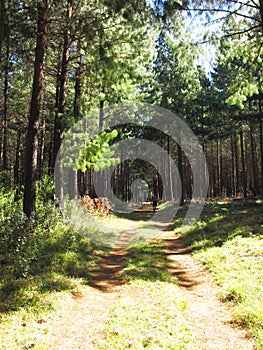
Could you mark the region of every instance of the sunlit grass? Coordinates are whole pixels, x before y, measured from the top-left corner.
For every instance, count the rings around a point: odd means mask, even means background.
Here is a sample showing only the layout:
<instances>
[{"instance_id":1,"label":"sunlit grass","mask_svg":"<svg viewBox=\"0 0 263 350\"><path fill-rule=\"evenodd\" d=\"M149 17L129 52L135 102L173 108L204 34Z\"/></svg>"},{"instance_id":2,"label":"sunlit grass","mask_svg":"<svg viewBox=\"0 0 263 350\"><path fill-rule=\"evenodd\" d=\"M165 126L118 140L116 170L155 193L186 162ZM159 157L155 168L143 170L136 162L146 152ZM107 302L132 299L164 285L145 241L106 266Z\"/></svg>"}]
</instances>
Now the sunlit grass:
<instances>
[{"instance_id":1,"label":"sunlit grass","mask_svg":"<svg viewBox=\"0 0 263 350\"><path fill-rule=\"evenodd\" d=\"M258 350L263 348L263 235L263 228L262 221L263 211L261 202L245 201L241 201L236 203L217 203L212 205L206 206L203 215L195 225L184 234L184 239L186 244L190 245L193 250L193 255L213 273L221 287L220 298L231 306L234 313L234 322L246 328L251 336L254 336L257 341Z\"/></svg>"},{"instance_id":2,"label":"sunlit grass","mask_svg":"<svg viewBox=\"0 0 263 350\"><path fill-rule=\"evenodd\" d=\"M2 342L1 349L11 350L17 350L33 348L40 350L45 350L50 348L49 337L52 331L50 324L50 320L54 319L67 310L67 314L74 306L72 291L82 291L82 280L72 279L67 278L55 274L50 276L42 276L41 279L37 277L25 280L19 280L10 284L5 286L5 290L1 290L1 294L6 293L6 301L4 305L2 302L2 307L6 307L9 303L9 311L0 313L0 331Z\"/></svg>"},{"instance_id":3,"label":"sunlit grass","mask_svg":"<svg viewBox=\"0 0 263 350\"><path fill-rule=\"evenodd\" d=\"M192 334L186 326L183 319L183 314L187 307L187 302L181 296L177 286L175 284L166 282L150 282L140 281L133 282L124 289L112 315L105 328L106 335L105 339L100 342L99 349L103 350L110 349L116 349L121 350L128 349L172 349L176 350L183 349L195 349L192 346L193 338Z\"/></svg>"},{"instance_id":4,"label":"sunlit grass","mask_svg":"<svg viewBox=\"0 0 263 350\"><path fill-rule=\"evenodd\" d=\"M167 269L168 263L165 257L164 251L158 241L152 242L146 242L143 244L134 246L129 249L128 256L124 270L125 277L129 280L161 281L165 282L176 283L176 277L170 274ZM169 267L172 267L173 263L169 262Z\"/></svg>"}]
</instances>

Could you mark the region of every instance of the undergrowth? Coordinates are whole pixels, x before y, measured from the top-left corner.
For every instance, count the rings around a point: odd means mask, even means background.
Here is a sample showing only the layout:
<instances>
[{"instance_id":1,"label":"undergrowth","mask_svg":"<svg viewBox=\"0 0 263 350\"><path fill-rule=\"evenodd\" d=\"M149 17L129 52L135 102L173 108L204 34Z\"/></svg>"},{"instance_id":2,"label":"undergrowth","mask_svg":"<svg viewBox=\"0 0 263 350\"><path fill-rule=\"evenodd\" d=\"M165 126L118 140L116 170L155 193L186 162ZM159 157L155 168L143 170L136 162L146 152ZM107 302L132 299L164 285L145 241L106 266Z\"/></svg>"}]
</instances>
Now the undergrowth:
<instances>
[{"instance_id":1,"label":"undergrowth","mask_svg":"<svg viewBox=\"0 0 263 350\"><path fill-rule=\"evenodd\" d=\"M49 292L74 289L75 283L70 282L76 279L81 279L83 283L89 283L89 270L97 267L101 256L110 248L100 246L91 241L89 237L82 236L78 230L63 217L51 199L53 188L49 181L44 180L44 183L39 183L37 198L37 213L34 219L28 220L22 212L22 199L16 198L15 193L8 191L0 193L0 263L1 267L0 282L0 312L16 311L20 308L38 308L42 295ZM86 230L92 230L87 220Z\"/></svg>"}]
</instances>

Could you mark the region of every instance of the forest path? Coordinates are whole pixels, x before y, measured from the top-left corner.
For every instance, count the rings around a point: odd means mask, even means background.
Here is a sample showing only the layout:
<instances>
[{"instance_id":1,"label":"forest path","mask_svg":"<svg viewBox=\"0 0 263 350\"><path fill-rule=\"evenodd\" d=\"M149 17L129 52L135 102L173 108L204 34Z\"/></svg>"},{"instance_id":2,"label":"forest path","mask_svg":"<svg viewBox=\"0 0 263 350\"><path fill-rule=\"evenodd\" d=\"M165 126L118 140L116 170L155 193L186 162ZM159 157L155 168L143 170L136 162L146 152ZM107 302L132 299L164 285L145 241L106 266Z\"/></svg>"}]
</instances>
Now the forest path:
<instances>
[{"instance_id":1,"label":"forest path","mask_svg":"<svg viewBox=\"0 0 263 350\"><path fill-rule=\"evenodd\" d=\"M193 348L199 350L235 350L239 348L243 350L249 350L254 349L253 341L246 338L246 332L231 325L232 315L217 297L219 289L211 275L206 272L203 267L196 263L191 256L190 249L184 245L180 236L175 236L173 231L166 228L160 235L160 245L168 263L175 262L175 268L168 268L169 272L177 277L179 287L183 297L188 301L189 307L184 314L186 324L194 335L195 341ZM63 315L53 321L50 342L52 350L65 349L69 350L82 349L98 349L100 341L105 335L103 329L105 323L109 318L122 293L122 286L128 283L123 276L123 271L127 257L129 244L137 222L131 221L130 225L109 253L101 259L100 270L90 272L92 277L89 290L85 293L74 296L74 304L71 310L65 310ZM141 219L144 210L140 210L138 214ZM130 293L137 293L133 285ZM154 300L149 300L150 305Z\"/></svg>"},{"instance_id":2,"label":"forest path","mask_svg":"<svg viewBox=\"0 0 263 350\"><path fill-rule=\"evenodd\" d=\"M181 291L182 295L188 302L189 306L188 310L184 313L184 317L186 324L194 335L195 341L194 348L200 350L234 350L238 349L247 350L254 349L254 342L246 337L246 331L231 324L233 316L226 306L218 298L219 288L212 276L192 258L190 249L183 244L181 236L175 236L173 232L166 232L162 237L163 246L166 248L166 257L168 261L175 262L176 267L169 270L171 274L176 276L178 280L177 283Z\"/></svg>"}]
</instances>

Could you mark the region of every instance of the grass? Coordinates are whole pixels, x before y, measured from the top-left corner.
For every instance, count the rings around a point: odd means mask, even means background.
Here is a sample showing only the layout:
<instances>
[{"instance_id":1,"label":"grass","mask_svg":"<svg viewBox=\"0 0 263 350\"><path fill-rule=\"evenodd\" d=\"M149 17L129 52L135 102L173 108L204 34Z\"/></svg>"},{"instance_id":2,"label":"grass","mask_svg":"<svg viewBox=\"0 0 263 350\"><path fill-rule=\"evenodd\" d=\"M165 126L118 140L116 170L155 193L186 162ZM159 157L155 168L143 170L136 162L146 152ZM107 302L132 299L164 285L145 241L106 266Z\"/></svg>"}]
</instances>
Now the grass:
<instances>
[{"instance_id":1,"label":"grass","mask_svg":"<svg viewBox=\"0 0 263 350\"><path fill-rule=\"evenodd\" d=\"M213 274L221 287L220 298L229 305L234 313L234 322L246 328L249 334L255 338L257 342L258 350L263 348L263 262L263 239L262 202L258 201L247 200L228 203L211 203L205 207L202 215L194 227L184 233L184 238L185 244L190 245L193 251L193 256L208 268ZM178 218L175 222L175 230L180 221Z\"/></svg>"},{"instance_id":2,"label":"grass","mask_svg":"<svg viewBox=\"0 0 263 350\"><path fill-rule=\"evenodd\" d=\"M153 242L146 242L140 245L133 246L129 249L128 256L124 270L125 276L128 280L158 281L176 283L176 277L171 275L167 270L168 264L167 260L165 258L164 251L157 240ZM173 263L169 263L169 267L171 267Z\"/></svg>"},{"instance_id":3,"label":"grass","mask_svg":"<svg viewBox=\"0 0 263 350\"><path fill-rule=\"evenodd\" d=\"M193 338L191 333L184 323L183 318L183 314L187 307L187 302L181 296L176 285L172 283L156 281L154 282L138 280L125 287L116 306L114 311L105 328L106 336L101 342L99 346L100 350L113 349L119 350L130 349L172 349L176 350L183 349L194 349L191 345Z\"/></svg>"},{"instance_id":4,"label":"grass","mask_svg":"<svg viewBox=\"0 0 263 350\"><path fill-rule=\"evenodd\" d=\"M185 324L183 318L183 314L188 306L187 302L182 296L176 283L177 279L168 272L168 269L172 267L173 263L166 260L164 250L158 240L150 242L145 242L139 245L132 246L129 250L124 270L124 276L131 282L123 288L118 302L104 330L106 333L106 338L99 344L99 349L146 349L192 349L193 336Z\"/></svg>"},{"instance_id":5,"label":"grass","mask_svg":"<svg viewBox=\"0 0 263 350\"><path fill-rule=\"evenodd\" d=\"M102 244L103 240L113 243L129 223L136 231L134 244L129 250L124 270L125 277L131 282L124 287L116 308L105 329L107 337L101 344L101 349L141 349L145 348L156 349L191 349L192 336L183 321L183 313L187 306L186 301L181 298L176 282L176 277L170 275L168 271L172 264L167 262L163 249L157 240L149 242L154 227L149 227L150 222L145 222L152 213L129 214L130 216L99 218L95 227L80 222L75 229L62 220L53 219L49 221L43 217L30 233L29 242L36 251L27 250L27 245L22 245L18 257L1 256L2 274L0 278L0 332L4 340L3 349L19 349L33 347L40 350L48 348L49 325L44 320L54 318L64 308L68 308L69 312L72 305L72 292L80 290L89 284L90 270L99 269L99 260L110 248ZM194 257L207 266L214 275L221 287L220 297L232 307L235 316L234 321L248 329L249 333L256 338L259 349L263 347L263 290L262 286L263 276L263 250L262 203L254 201L218 202L210 202L205 208L200 218L193 227L184 233L184 243L192 247ZM19 213L15 212L7 224L3 221L2 226L5 237L9 238L9 230L19 240L26 232L20 230L27 227L20 219ZM174 221L175 232L179 232L182 221L186 208L180 208L178 218ZM12 275L12 271L19 271L7 262L17 261L25 266L20 274ZM91 236L83 235L81 230L90 230ZM102 232L103 225L109 226L108 232ZM5 201L2 209L7 211ZM9 244L7 239L4 243Z\"/></svg>"},{"instance_id":6,"label":"grass","mask_svg":"<svg viewBox=\"0 0 263 350\"><path fill-rule=\"evenodd\" d=\"M1 294L6 293L6 301L5 306L9 303L9 310L0 314L0 332L3 342L1 349L8 349L17 350L33 348L40 350L45 350L50 348L49 339L49 335L52 330L49 321L59 316L66 308L68 313L74 306L72 292L83 290L82 280L63 277L59 275L55 274L51 276L43 276L40 278L28 278L25 280L19 280L6 285L4 290L2 289Z\"/></svg>"}]
</instances>

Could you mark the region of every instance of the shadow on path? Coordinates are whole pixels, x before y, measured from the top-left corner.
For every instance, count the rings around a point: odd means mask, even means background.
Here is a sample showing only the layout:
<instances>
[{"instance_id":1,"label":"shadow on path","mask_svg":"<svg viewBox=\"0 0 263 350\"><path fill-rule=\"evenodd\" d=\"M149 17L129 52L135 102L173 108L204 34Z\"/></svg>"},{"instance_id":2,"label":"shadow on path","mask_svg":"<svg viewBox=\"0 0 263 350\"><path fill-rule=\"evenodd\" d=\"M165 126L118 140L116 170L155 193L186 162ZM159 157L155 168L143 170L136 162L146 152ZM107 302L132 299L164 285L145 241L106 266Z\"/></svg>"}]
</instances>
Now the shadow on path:
<instances>
[{"instance_id":1,"label":"shadow on path","mask_svg":"<svg viewBox=\"0 0 263 350\"><path fill-rule=\"evenodd\" d=\"M127 257L129 244L133 236L133 228L128 228L121 236L117 242L116 242L111 251L103 256L99 264L99 269L93 270L90 271L91 280L89 283L90 286L98 289L104 292L113 292L117 287L122 285L126 283L127 279L123 275L123 271Z\"/></svg>"},{"instance_id":2,"label":"shadow on path","mask_svg":"<svg viewBox=\"0 0 263 350\"><path fill-rule=\"evenodd\" d=\"M171 237L166 237L162 239L162 246L167 261L175 263L176 267L169 268L169 273L177 278L177 284L181 287L188 289L191 289L201 283L200 278L204 275L204 270L197 270L195 265L193 265L191 257L191 249L185 245L181 236L174 237L171 231Z\"/></svg>"},{"instance_id":3,"label":"shadow on path","mask_svg":"<svg viewBox=\"0 0 263 350\"><path fill-rule=\"evenodd\" d=\"M190 264L187 258L191 252L190 248L185 246L180 236L175 236L171 225L158 224L161 235L156 240L149 242L144 245L134 246L129 249L129 245L134 235L135 223L132 223L130 228L125 231L109 253L103 256L99 264L99 269L90 270L91 279L89 285L103 292L112 292L129 281L129 278L135 279L156 280L162 280L167 273L171 276L175 277L179 286L190 289L199 284L200 271L196 273L196 268ZM147 208L145 212L143 209L132 215L141 217L148 213ZM127 259L131 267L124 275L124 269L127 264ZM181 258L175 260L175 255ZM145 226L150 225L146 220Z\"/></svg>"}]
</instances>

